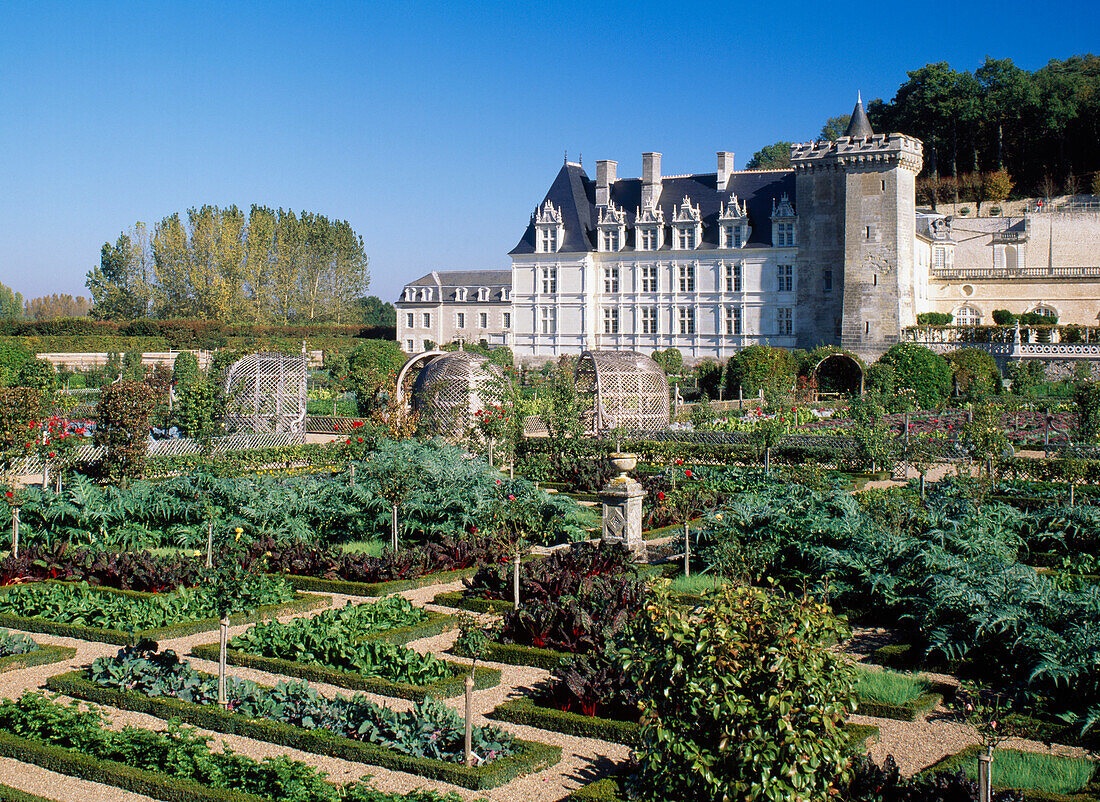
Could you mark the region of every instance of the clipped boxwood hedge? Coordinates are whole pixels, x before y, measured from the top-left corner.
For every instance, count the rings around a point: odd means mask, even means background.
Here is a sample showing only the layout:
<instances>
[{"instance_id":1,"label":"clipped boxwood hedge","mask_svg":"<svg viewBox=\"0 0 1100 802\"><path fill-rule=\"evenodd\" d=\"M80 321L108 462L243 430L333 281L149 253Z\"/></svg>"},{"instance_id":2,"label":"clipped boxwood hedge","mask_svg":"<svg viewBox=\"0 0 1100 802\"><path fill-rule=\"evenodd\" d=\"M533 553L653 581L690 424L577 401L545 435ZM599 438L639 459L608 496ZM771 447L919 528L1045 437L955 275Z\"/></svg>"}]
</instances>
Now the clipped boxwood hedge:
<instances>
[{"instance_id":1,"label":"clipped boxwood hedge","mask_svg":"<svg viewBox=\"0 0 1100 802\"><path fill-rule=\"evenodd\" d=\"M294 588L298 590L347 595L375 597L432 585L452 582L472 576L483 567L479 565L466 568L427 574L414 578L375 583L368 583L328 579L291 574L277 574Z\"/></svg>"},{"instance_id":2,"label":"clipped boxwood hedge","mask_svg":"<svg viewBox=\"0 0 1100 802\"><path fill-rule=\"evenodd\" d=\"M5 785L0 785L0 802L54 802L46 798Z\"/></svg>"},{"instance_id":3,"label":"clipped boxwood hedge","mask_svg":"<svg viewBox=\"0 0 1100 802\"><path fill-rule=\"evenodd\" d=\"M1035 789L1013 789L1022 793L1028 802L1095 802L1100 799L1100 784L1095 779L1079 792L1064 794L1040 791ZM974 765L979 755L983 753L984 746L977 744L966 747L956 754L947 756L921 771L920 774L929 774L937 772L953 773L963 769L967 764ZM994 761L992 777L994 790L1008 790L997 782L996 761ZM1019 750L1001 750L1005 751L1021 751Z\"/></svg>"},{"instance_id":4,"label":"clipped boxwood hedge","mask_svg":"<svg viewBox=\"0 0 1100 802\"><path fill-rule=\"evenodd\" d=\"M19 737L7 732L0 731L0 756L39 766L51 771L91 781L115 786L131 792L173 802L270 802L270 799L230 789L216 789L201 785L191 780L177 778L165 773L148 771L114 761L96 759L82 752ZM36 802L42 798L13 789L0 790L0 799L8 799L14 802Z\"/></svg>"},{"instance_id":5,"label":"clipped boxwood hedge","mask_svg":"<svg viewBox=\"0 0 1100 802\"><path fill-rule=\"evenodd\" d=\"M446 698L463 694L468 667L462 664L446 661L456 671L452 677L424 685L418 685L396 682L321 665L261 656L234 649L227 649L226 658L229 664L325 683L358 691L374 693L379 695L421 701L429 697ZM501 670L479 666L474 673L474 689L480 690L498 686L501 678ZM216 662L219 658L219 644L214 643L195 646L191 651L191 655Z\"/></svg>"},{"instance_id":6,"label":"clipped boxwood hedge","mask_svg":"<svg viewBox=\"0 0 1100 802\"><path fill-rule=\"evenodd\" d=\"M439 593L433 598L432 603L439 606L468 610L481 613L504 613L514 609L514 603L510 601L467 596L463 591L449 591Z\"/></svg>"},{"instance_id":7,"label":"clipped boxwood hedge","mask_svg":"<svg viewBox=\"0 0 1100 802\"><path fill-rule=\"evenodd\" d=\"M520 776L553 766L561 760L561 747L515 738L517 750L514 754L474 767L405 754L376 744L352 740L321 729L307 729L269 720L254 720L216 707L196 704L173 698L155 698L130 690L101 687L87 679L83 670L50 677L46 686L52 691L91 702L144 713L165 719L176 718L204 729L248 737L305 751L378 766L447 782L477 790L500 786Z\"/></svg>"},{"instance_id":8,"label":"clipped boxwood hedge","mask_svg":"<svg viewBox=\"0 0 1100 802\"><path fill-rule=\"evenodd\" d=\"M531 666L551 671L557 668L563 659L571 657L569 653L536 647L513 644L503 644L494 642L487 645L480 659L487 661L514 665Z\"/></svg>"},{"instance_id":9,"label":"clipped boxwood hedge","mask_svg":"<svg viewBox=\"0 0 1100 802\"><path fill-rule=\"evenodd\" d=\"M0 614L0 627L92 641L104 642L120 646L133 645L144 639L157 641L178 638L216 629L221 625L219 619L214 618L186 621L160 628L140 630L132 632L57 622L42 618ZM230 616L231 625L270 620L286 614L305 612L332 605L332 597L297 593L292 601L258 607L250 614L242 612ZM147 597L157 595L135 591L101 587L88 587L94 592L135 597ZM0 593L8 592L16 586L0 587Z\"/></svg>"},{"instance_id":10,"label":"clipped boxwood hedge","mask_svg":"<svg viewBox=\"0 0 1100 802\"><path fill-rule=\"evenodd\" d=\"M486 716L490 718L550 730L580 737L594 738L633 746L637 741L640 728L638 722L603 718L564 711L539 705L527 696L505 701Z\"/></svg>"},{"instance_id":11,"label":"clipped boxwood hedge","mask_svg":"<svg viewBox=\"0 0 1100 802\"><path fill-rule=\"evenodd\" d=\"M0 659L0 673L59 662L70 659L76 654L76 649L72 647L47 645L40 643L37 650L22 654L8 656Z\"/></svg>"}]
</instances>

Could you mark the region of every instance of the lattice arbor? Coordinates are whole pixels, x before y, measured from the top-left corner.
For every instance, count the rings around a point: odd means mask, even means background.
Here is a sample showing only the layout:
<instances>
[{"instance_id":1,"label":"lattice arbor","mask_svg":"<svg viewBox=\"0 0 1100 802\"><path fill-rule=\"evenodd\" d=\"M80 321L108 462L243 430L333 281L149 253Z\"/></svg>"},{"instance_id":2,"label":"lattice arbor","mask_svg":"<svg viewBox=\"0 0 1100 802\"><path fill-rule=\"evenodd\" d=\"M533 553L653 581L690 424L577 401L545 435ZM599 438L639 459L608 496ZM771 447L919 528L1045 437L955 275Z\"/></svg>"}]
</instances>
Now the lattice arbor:
<instances>
[{"instance_id":1,"label":"lattice arbor","mask_svg":"<svg viewBox=\"0 0 1100 802\"><path fill-rule=\"evenodd\" d=\"M234 363L227 373L225 383L227 406L224 422L227 432L290 433L304 437L306 413L306 386L308 358L306 354L257 353L246 356Z\"/></svg>"},{"instance_id":2,"label":"lattice arbor","mask_svg":"<svg viewBox=\"0 0 1100 802\"><path fill-rule=\"evenodd\" d=\"M489 405L499 403L503 397L509 380L503 370L481 355L459 351L443 353L431 360L419 371L412 389L412 406L422 426L441 436L463 438L474 422L476 412Z\"/></svg>"},{"instance_id":3,"label":"lattice arbor","mask_svg":"<svg viewBox=\"0 0 1100 802\"><path fill-rule=\"evenodd\" d=\"M669 386L663 370L649 357L633 351L597 351L584 351L579 358L575 376L575 384L585 432L596 434L620 427L640 431L651 431L668 428L670 420Z\"/></svg>"}]
</instances>

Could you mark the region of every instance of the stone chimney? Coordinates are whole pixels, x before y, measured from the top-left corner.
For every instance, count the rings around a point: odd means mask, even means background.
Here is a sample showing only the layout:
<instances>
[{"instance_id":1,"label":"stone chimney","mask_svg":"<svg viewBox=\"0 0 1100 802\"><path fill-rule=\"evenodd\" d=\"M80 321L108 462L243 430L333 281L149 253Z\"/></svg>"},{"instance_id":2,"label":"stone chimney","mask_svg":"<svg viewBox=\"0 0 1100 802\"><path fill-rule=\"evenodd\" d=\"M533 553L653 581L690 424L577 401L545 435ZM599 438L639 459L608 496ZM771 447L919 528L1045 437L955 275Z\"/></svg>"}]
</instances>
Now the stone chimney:
<instances>
[{"instance_id":1,"label":"stone chimney","mask_svg":"<svg viewBox=\"0 0 1100 802\"><path fill-rule=\"evenodd\" d=\"M730 175L734 169L734 152L719 151L717 154L717 190L721 192L725 190Z\"/></svg>"},{"instance_id":2,"label":"stone chimney","mask_svg":"<svg viewBox=\"0 0 1100 802\"><path fill-rule=\"evenodd\" d=\"M596 206L608 206L610 202L610 187L617 181L617 162L610 160L598 160L596 164Z\"/></svg>"},{"instance_id":3,"label":"stone chimney","mask_svg":"<svg viewBox=\"0 0 1100 802\"><path fill-rule=\"evenodd\" d=\"M654 208L661 193L661 154L654 152L643 153L641 203L643 208Z\"/></svg>"}]
</instances>

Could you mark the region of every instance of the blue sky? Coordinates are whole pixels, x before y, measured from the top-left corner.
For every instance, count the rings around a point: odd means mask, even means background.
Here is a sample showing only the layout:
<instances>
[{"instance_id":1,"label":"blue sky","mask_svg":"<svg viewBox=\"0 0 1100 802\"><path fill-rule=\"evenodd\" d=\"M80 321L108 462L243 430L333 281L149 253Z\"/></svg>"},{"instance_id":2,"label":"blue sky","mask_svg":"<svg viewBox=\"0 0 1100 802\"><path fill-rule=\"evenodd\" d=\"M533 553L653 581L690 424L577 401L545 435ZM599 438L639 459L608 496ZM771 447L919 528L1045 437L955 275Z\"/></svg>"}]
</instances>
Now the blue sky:
<instances>
[{"instance_id":1,"label":"blue sky","mask_svg":"<svg viewBox=\"0 0 1100 802\"><path fill-rule=\"evenodd\" d=\"M620 178L639 175L642 151L661 151L665 174L713 171L715 150L734 150L739 168L757 148L777 140L812 140L827 117L850 111L856 95L890 98L909 70L944 59L957 69L976 67L987 54L1032 70L1052 59L1097 50L1100 6L1092 2L917 4L871 3L490 3L60 3L0 1L0 280L29 297L54 292L84 294L84 274L98 262L100 246L139 220L149 223L203 203L281 206L347 219L364 238L371 261L371 292L393 301L403 283L432 269L501 268L567 153L594 174L595 159L616 159Z\"/></svg>"}]
</instances>

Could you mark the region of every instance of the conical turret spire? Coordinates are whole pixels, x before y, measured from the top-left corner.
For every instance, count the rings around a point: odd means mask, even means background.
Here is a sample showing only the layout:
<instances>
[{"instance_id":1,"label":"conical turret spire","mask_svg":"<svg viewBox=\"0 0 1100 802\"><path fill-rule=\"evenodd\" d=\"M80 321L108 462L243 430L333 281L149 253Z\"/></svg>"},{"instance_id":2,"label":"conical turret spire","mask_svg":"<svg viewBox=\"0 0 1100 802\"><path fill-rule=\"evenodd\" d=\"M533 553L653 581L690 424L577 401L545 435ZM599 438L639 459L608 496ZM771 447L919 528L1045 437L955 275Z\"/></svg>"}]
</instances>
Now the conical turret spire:
<instances>
[{"instance_id":1,"label":"conical turret spire","mask_svg":"<svg viewBox=\"0 0 1100 802\"><path fill-rule=\"evenodd\" d=\"M873 136L873 131L865 111L862 103L861 92L857 92L857 102L851 116L850 122L844 134L846 137L861 138Z\"/></svg>"}]
</instances>

